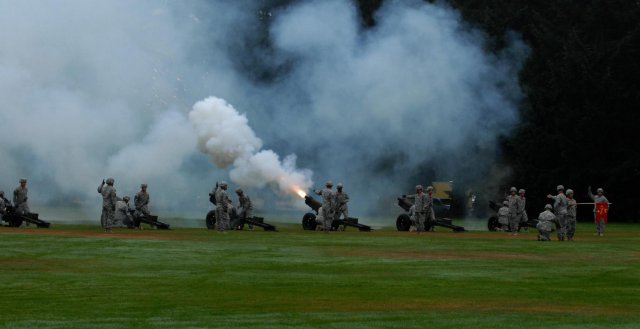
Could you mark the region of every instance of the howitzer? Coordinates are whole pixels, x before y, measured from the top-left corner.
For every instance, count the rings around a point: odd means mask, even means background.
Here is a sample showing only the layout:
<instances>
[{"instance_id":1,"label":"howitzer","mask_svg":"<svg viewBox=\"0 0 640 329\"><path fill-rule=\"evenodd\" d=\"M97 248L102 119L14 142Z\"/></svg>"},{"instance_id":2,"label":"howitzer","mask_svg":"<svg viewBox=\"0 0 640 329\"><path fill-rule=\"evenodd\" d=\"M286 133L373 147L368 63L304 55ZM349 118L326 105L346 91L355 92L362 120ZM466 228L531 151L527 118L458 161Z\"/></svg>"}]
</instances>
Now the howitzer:
<instances>
[{"instance_id":1,"label":"howitzer","mask_svg":"<svg viewBox=\"0 0 640 329\"><path fill-rule=\"evenodd\" d=\"M303 217L302 221L302 225L304 230L316 230L317 226L322 224L320 221L319 211L323 204L312 197L308 195L304 196L305 204L309 206L316 213L306 213ZM358 223L358 218L348 217L343 219L333 219L331 225L331 230L334 231L340 230L344 231L347 226L355 227L359 229L359 231L365 231L367 232L373 230L370 226Z\"/></svg>"},{"instance_id":2,"label":"howitzer","mask_svg":"<svg viewBox=\"0 0 640 329\"><path fill-rule=\"evenodd\" d=\"M495 211L497 213L491 216L490 216L487 223L487 227L489 231L498 231L502 226L499 221L497 214L500 208L501 208L499 204L494 201L489 200L489 208ZM519 224L518 231L520 231L523 227L527 227L536 228L538 223L537 219L528 218L528 221L521 221Z\"/></svg>"},{"instance_id":3,"label":"howitzer","mask_svg":"<svg viewBox=\"0 0 640 329\"><path fill-rule=\"evenodd\" d=\"M235 208L231 207L229 215L230 219L230 229L238 230L242 230L245 224L250 225L261 227L266 231L277 231L276 226L269 224L264 222L264 218L262 217L253 216L249 218L245 218L244 216L240 216L237 212ZM216 210L210 210L207 214L205 219L205 223L208 229L215 229L217 220L216 217ZM215 196L210 193L210 202L216 205ZM219 187L217 182L214 191Z\"/></svg>"},{"instance_id":4,"label":"howitzer","mask_svg":"<svg viewBox=\"0 0 640 329\"><path fill-rule=\"evenodd\" d=\"M154 215L146 215L133 209L128 209L129 215L130 213L133 223L126 219L124 224L129 228L140 228L141 223L145 223L158 229L163 230L169 230L171 225L158 221L158 216Z\"/></svg>"},{"instance_id":5,"label":"howitzer","mask_svg":"<svg viewBox=\"0 0 640 329\"><path fill-rule=\"evenodd\" d=\"M399 215L396 220L396 227L398 231L409 231L412 225L415 225L414 210L414 205L406 195L397 198L399 206L408 213ZM425 221L425 230L430 231L432 227L439 226L449 228L456 232L463 232L465 231L464 227L458 226L453 224L451 219L447 218L437 218L433 221ZM446 206L437 198L433 198L433 207L438 209L433 213L439 214L446 211Z\"/></svg>"},{"instance_id":6,"label":"howitzer","mask_svg":"<svg viewBox=\"0 0 640 329\"><path fill-rule=\"evenodd\" d=\"M2 220L8 223L8 226L15 227L20 227L24 221L25 222L31 224L35 224L39 228L49 228L51 224L45 221L38 218L39 217L38 213L33 213L21 214L17 213L13 206L6 206L6 214L2 218Z\"/></svg>"}]
</instances>

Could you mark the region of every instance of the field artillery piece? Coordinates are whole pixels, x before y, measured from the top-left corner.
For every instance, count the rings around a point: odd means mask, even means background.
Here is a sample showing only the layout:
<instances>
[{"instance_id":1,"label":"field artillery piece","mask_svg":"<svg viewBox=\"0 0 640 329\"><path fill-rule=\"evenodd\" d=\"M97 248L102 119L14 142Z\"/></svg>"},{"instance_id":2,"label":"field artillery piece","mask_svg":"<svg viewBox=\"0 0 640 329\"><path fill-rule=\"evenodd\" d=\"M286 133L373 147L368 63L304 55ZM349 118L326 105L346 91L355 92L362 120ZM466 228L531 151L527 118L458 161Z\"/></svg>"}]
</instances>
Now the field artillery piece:
<instances>
[{"instance_id":1,"label":"field artillery piece","mask_svg":"<svg viewBox=\"0 0 640 329\"><path fill-rule=\"evenodd\" d=\"M316 230L317 226L322 224L323 219L319 212L323 204L312 197L307 195L304 196L305 202L316 214L309 212L304 215L302 221L303 230ZM331 224L331 231L345 230L347 226L356 227L360 231L368 232L373 230L370 226L358 223L358 218L349 217L342 219L334 219Z\"/></svg>"},{"instance_id":2,"label":"field artillery piece","mask_svg":"<svg viewBox=\"0 0 640 329\"><path fill-rule=\"evenodd\" d=\"M21 214L17 213L13 206L6 206L6 214L2 216L2 221L4 221L11 227L20 227L23 222L36 225L39 228L49 228L51 224L50 223L40 219L38 213L33 213Z\"/></svg>"},{"instance_id":3,"label":"field artillery piece","mask_svg":"<svg viewBox=\"0 0 640 329\"><path fill-rule=\"evenodd\" d=\"M276 226L269 224L264 222L264 218L262 217L253 216L249 218L243 218L237 214L238 213L233 207L229 215L230 219L230 229L235 230L242 230L245 225L251 225L261 227L266 231L277 231ZM217 220L216 217L216 210L212 210L207 213L205 222L208 229L215 229Z\"/></svg>"},{"instance_id":4,"label":"field artillery piece","mask_svg":"<svg viewBox=\"0 0 640 329\"><path fill-rule=\"evenodd\" d=\"M131 215L133 219L133 222L129 220L125 220L124 223L127 227L131 229L136 228L140 228L141 223L145 223L160 230L170 230L170 225L162 222L158 221L158 216L154 215L145 215L141 213L137 213L136 211L131 211Z\"/></svg>"},{"instance_id":5,"label":"field artillery piece","mask_svg":"<svg viewBox=\"0 0 640 329\"><path fill-rule=\"evenodd\" d=\"M449 211L449 205L445 204L438 198L433 198L433 204L436 221L425 221L425 230L430 231L433 226L439 226L449 228L456 232L463 232L465 231L464 227L458 226L453 224L451 219L445 218L437 218ZM396 227L398 231L409 231L411 226L415 225L414 212L414 203L405 195L397 198L399 206L407 212L398 216L396 222Z\"/></svg>"},{"instance_id":6,"label":"field artillery piece","mask_svg":"<svg viewBox=\"0 0 640 329\"><path fill-rule=\"evenodd\" d=\"M501 207L500 205L494 201L490 200L489 203L489 208L495 211L495 214L489 217L487 224L488 231L496 231L500 230L502 225L499 222L498 216L498 212ZM519 223L518 232L524 227L531 228L536 228L538 223L537 219L530 218L526 221L522 221Z\"/></svg>"}]
</instances>

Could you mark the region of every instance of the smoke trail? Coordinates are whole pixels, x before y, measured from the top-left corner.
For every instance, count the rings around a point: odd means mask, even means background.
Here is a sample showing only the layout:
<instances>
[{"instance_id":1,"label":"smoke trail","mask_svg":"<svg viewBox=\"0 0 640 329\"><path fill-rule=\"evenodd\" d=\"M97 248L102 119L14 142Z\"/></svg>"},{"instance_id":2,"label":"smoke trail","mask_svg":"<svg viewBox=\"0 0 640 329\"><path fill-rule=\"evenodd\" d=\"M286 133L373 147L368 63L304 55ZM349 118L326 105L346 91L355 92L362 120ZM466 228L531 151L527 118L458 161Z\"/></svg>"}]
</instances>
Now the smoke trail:
<instances>
[{"instance_id":1,"label":"smoke trail","mask_svg":"<svg viewBox=\"0 0 640 329\"><path fill-rule=\"evenodd\" d=\"M311 186L311 177L312 173L308 170L296 170L296 155L289 155L282 162L276 153L271 150L260 150L263 141L256 137L253 131L249 126L246 116L241 114L223 99L211 97L196 103L189 114L189 118L195 129L198 137L198 147L200 151L210 156L211 160L220 168L225 168L231 165L230 178L236 183L244 187L261 188L271 183L275 184L282 195L294 195L299 190L307 191Z\"/></svg>"}]
</instances>

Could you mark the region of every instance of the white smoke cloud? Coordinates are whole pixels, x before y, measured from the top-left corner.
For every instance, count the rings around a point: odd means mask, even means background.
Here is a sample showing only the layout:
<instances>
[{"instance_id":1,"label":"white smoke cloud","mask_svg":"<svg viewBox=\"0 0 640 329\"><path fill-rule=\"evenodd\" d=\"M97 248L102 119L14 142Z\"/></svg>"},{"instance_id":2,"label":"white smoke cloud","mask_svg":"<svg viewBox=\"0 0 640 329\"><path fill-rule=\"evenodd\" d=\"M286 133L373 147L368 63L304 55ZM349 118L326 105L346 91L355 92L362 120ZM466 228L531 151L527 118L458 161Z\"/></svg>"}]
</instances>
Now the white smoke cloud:
<instances>
[{"instance_id":1,"label":"white smoke cloud","mask_svg":"<svg viewBox=\"0 0 640 329\"><path fill-rule=\"evenodd\" d=\"M256 137L253 131L249 126L246 116L241 114L224 100L216 97L210 97L196 103L189 114L189 118L195 129L198 137L198 146L201 152L209 155L211 159L218 167L223 168L233 164L230 174L232 181L244 187L261 188L270 183L275 184L282 195L295 195L297 190L307 191L311 185L311 172L307 170L298 170L295 165L296 159L295 155L291 155L280 161L279 157L273 150L260 150L263 141Z\"/></svg>"}]
</instances>

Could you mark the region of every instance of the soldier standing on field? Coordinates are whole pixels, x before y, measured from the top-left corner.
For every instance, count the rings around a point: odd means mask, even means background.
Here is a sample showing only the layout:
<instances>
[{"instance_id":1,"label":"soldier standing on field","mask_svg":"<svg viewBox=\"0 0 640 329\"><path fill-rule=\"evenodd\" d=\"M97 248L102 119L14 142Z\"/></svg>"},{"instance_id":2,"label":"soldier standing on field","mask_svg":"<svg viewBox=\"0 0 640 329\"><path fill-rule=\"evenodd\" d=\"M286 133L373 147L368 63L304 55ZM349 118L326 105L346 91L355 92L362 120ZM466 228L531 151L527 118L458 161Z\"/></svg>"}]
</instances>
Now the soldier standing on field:
<instances>
[{"instance_id":1,"label":"soldier standing on field","mask_svg":"<svg viewBox=\"0 0 640 329\"><path fill-rule=\"evenodd\" d=\"M226 191L228 186L226 182L222 181L219 186L216 190L215 194L216 204L216 228L218 232L224 232L225 230L230 228L230 224L229 207L232 204Z\"/></svg>"},{"instance_id":2,"label":"soldier standing on field","mask_svg":"<svg viewBox=\"0 0 640 329\"><path fill-rule=\"evenodd\" d=\"M547 204L544 211L538 215L538 222L536 227L539 233L538 237L538 241L550 241L551 239L550 235L552 231L554 223L558 227L559 225L556 217L551 210L553 209L551 205Z\"/></svg>"},{"instance_id":3,"label":"soldier standing on field","mask_svg":"<svg viewBox=\"0 0 640 329\"><path fill-rule=\"evenodd\" d=\"M434 189L431 185L426 188L426 200L425 209L425 222L429 227L429 231L434 231L435 227L435 221L436 221L434 208L433 197L433 193Z\"/></svg>"},{"instance_id":4,"label":"soldier standing on field","mask_svg":"<svg viewBox=\"0 0 640 329\"><path fill-rule=\"evenodd\" d=\"M602 188L598 188L597 191L597 195L594 196L591 189L591 186L588 187L588 194L590 198L594 201L594 218L596 226L596 231L598 236L604 236L605 224L603 220L597 220L596 209L596 204L599 203L609 203L608 199L603 195L603 191L604 192Z\"/></svg>"},{"instance_id":5,"label":"soldier standing on field","mask_svg":"<svg viewBox=\"0 0 640 329\"><path fill-rule=\"evenodd\" d=\"M149 207L150 197L147 191L147 184L141 184L141 189L134 197L134 205L137 212L137 216L149 216L150 214Z\"/></svg>"},{"instance_id":6,"label":"soldier standing on field","mask_svg":"<svg viewBox=\"0 0 640 329\"><path fill-rule=\"evenodd\" d=\"M426 216L425 209L427 202L427 195L424 193L422 185L418 185L414 188L416 189L416 193L414 196L414 216L415 220L416 230L419 235L421 232L425 231L425 224Z\"/></svg>"},{"instance_id":7,"label":"soldier standing on field","mask_svg":"<svg viewBox=\"0 0 640 329\"><path fill-rule=\"evenodd\" d=\"M575 234L577 221L577 203L574 197L574 191L571 189L567 189L566 193L567 199L567 206L566 225L565 230L566 236L568 241L572 241Z\"/></svg>"},{"instance_id":8,"label":"soldier standing on field","mask_svg":"<svg viewBox=\"0 0 640 329\"><path fill-rule=\"evenodd\" d=\"M334 194L332 190L333 183L331 181L327 181L323 190L319 191L313 191L318 195L322 196L323 202L322 207L323 224L323 229L327 234L331 229L334 216L333 210L334 212L335 203Z\"/></svg>"},{"instance_id":9,"label":"soldier standing on field","mask_svg":"<svg viewBox=\"0 0 640 329\"><path fill-rule=\"evenodd\" d=\"M520 201L520 227L524 227L525 232L529 230L527 225L528 221L528 216L526 210L526 203L525 190L521 188L518 192L519 195L521 200Z\"/></svg>"},{"instance_id":10,"label":"soldier standing on field","mask_svg":"<svg viewBox=\"0 0 640 329\"><path fill-rule=\"evenodd\" d=\"M508 203L509 207L509 224L510 230L512 235L518 235L518 231L519 225L521 218L521 207L522 209L521 202L522 200L518 194L517 196L517 191L516 187L510 187L510 194L507 198Z\"/></svg>"},{"instance_id":11,"label":"soldier standing on field","mask_svg":"<svg viewBox=\"0 0 640 329\"><path fill-rule=\"evenodd\" d=\"M30 213L30 210L27 202L28 196L27 179L23 178L19 180L20 185L14 190L13 197L13 201L17 214L26 215Z\"/></svg>"},{"instance_id":12,"label":"soldier standing on field","mask_svg":"<svg viewBox=\"0 0 640 329\"><path fill-rule=\"evenodd\" d=\"M98 188L98 193L102 194L103 200L103 205L102 210L101 223L103 227L107 233L111 233L114 220L116 204L118 200L117 201L116 191L114 187L114 179L109 177L106 181L106 187L105 184L105 180L103 180L101 184Z\"/></svg>"},{"instance_id":13,"label":"soldier standing on field","mask_svg":"<svg viewBox=\"0 0 640 329\"><path fill-rule=\"evenodd\" d=\"M239 188L235 190L238 196L239 206L238 204L237 215L241 220L245 220L253 217L252 212L253 214L253 208L251 200L248 195L244 193L242 189ZM254 228L252 224L249 224L248 226L250 230L253 230Z\"/></svg>"},{"instance_id":14,"label":"soldier standing on field","mask_svg":"<svg viewBox=\"0 0 640 329\"><path fill-rule=\"evenodd\" d=\"M558 229L557 236L559 241L564 241L565 239L566 231L565 233L566 223L567 208L568 204L567 199L564 193L564 185L557 185L557 195L553 196L549 194L547 197L551 199L554 199L553 210L560 227Z\"/></svg>"},{"instance_id":15,"label":"soldier standing on field","mask_svg":"<svg viewBox=\"0 0 640 329\"><path fill-rule=\"evenodd\" d=\"M337 186L337 190L335 193L335 204L336 208L335 213L335 220L339 220L341 216L345 216L342 218L347 219L348 217L348 209L349 195L345 192L343 192L343 184L338 182Z\"/></svg>"}]
</instances>

